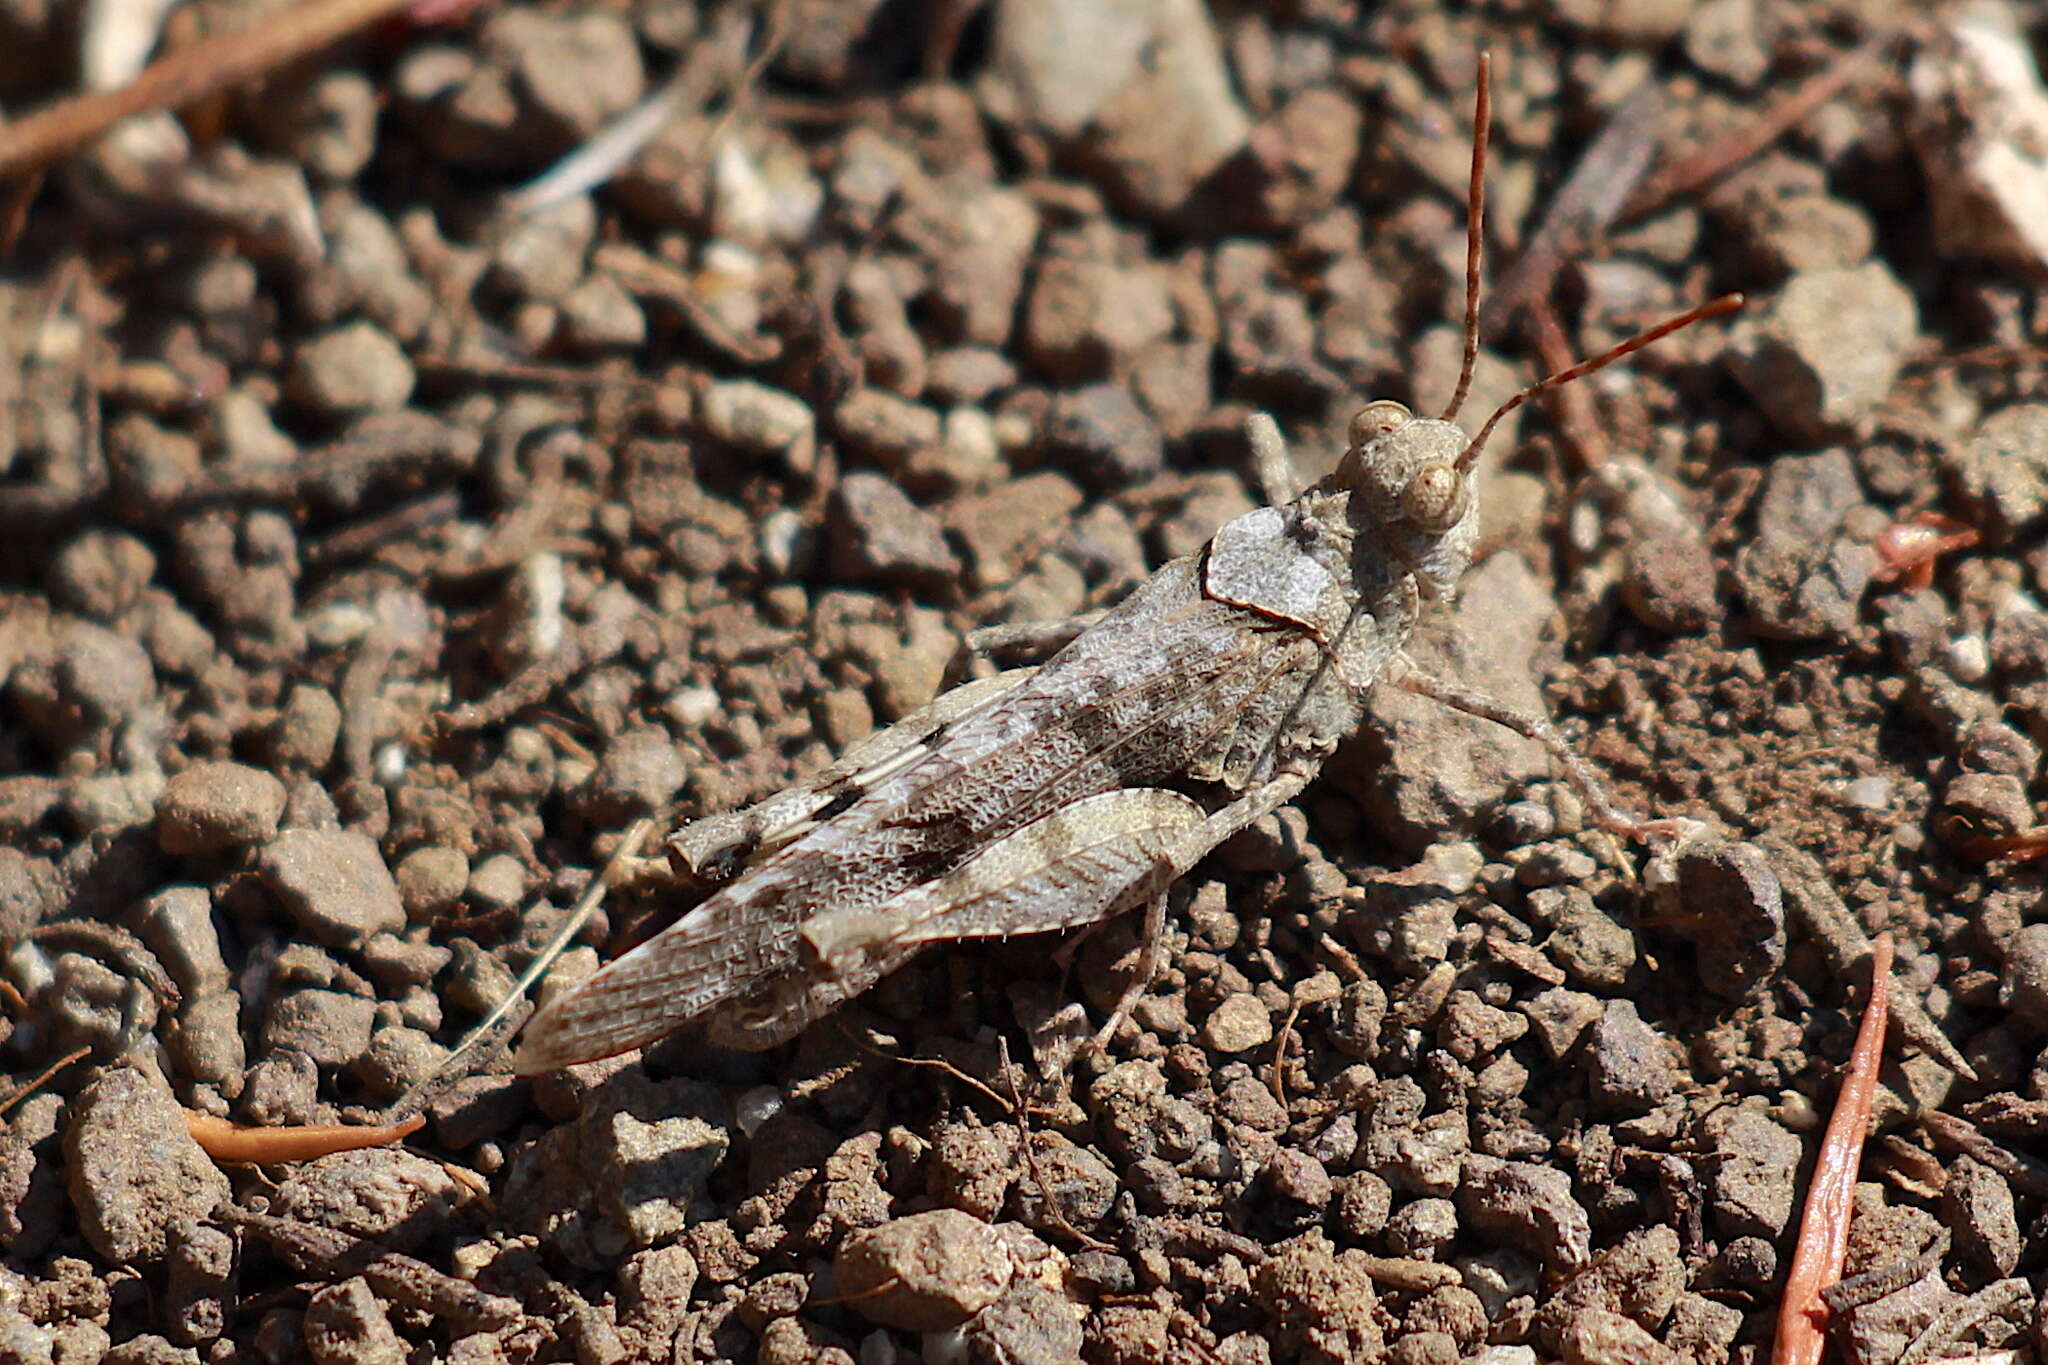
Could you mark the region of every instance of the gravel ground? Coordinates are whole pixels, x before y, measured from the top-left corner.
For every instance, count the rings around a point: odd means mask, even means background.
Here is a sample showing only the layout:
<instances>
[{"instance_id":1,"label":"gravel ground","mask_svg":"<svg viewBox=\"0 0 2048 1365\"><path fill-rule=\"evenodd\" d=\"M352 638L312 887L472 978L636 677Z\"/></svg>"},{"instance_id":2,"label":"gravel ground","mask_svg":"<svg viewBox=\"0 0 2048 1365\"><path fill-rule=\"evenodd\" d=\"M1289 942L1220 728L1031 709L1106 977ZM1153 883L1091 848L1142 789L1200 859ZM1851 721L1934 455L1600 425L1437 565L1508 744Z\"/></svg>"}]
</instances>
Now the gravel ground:
<instances>
[{"instance_id":1,"label":"gravel ground","mask_svg":"<svg viewBox=\"0 0 2048 1365\"><path fill-rule=\"evenodd\" d=\"M1449 11L1425 3L968 0L601 1L408 14L234 94L125 123L13 197L0 299L0 844L0 1361L754 1361L1628 1363L1764 1361L1799 1207L1862 1003L1871 935L1896 938L1895 1014L1833 1340L1843 1362L2048 1361L2048 880L2034 803L2048 793L2047 97L2032 63L2048 10L1979 2L1860 48L1884 8L1744 0L1554 0ZM1082 1049L1134 961L1134 922L1085 938L946 945L779 1050L733 1053L693 1036L526 1082L493 1038L449 1066L639 816L669 824L757 801L992 662L962 655L963 633L1104 606L1257 500L1244 417L1273 411L1310 477L1330 469L1363 398L1442 406L1457 374L1473 70L1495 54L1489 305L1472 415L1541 373L1728 288L1752 301L1511 418L1486 458L1484 556L1416 652L1510 702L1546 706L1629 808L1710 828L1661 856L1595 834L1537 746L1394 692L1300 800L1223 847L1173 893L1170 965L1103 1056ZM17 113L115 65L133 15L0 0L0 104ZM187 1112L267 1126L390 1122L426 1118L403 1144L256 1167L216 1162L187 1132ZM612 894L541 988L545 998L690 904L645 888ZM658 128L593 194L531 182L647 100ZM260 6L197 0L169 16L167 48L247 22Z\"/></svg>"}]
</instances>

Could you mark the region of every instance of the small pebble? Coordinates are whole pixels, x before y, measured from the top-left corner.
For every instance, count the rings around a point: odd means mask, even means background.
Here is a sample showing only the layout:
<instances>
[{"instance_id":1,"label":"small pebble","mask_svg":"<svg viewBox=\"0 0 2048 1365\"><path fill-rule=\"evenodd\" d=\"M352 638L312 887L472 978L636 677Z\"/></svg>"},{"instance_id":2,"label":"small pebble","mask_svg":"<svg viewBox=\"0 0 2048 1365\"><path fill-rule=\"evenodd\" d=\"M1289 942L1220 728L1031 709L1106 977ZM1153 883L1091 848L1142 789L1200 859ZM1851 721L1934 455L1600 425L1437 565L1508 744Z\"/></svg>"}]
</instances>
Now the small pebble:
<instances>
[{"instance_id":1,"label":"small pebble","mask_svg":"<svg viewBox=\"0 0 2048 1365\"><path fill-rule=\"evenodd\" d=\"M0 1239L20 1261L32 1261L43 1253L63 1225L63 1195L59 1135L65 1111L65 1100L51 1093L29 1095L15 1107L6 1126L0 1128Z\"/></svg>"},{"instance_id":2,"label":"small pebble","mask_svg":"<svg viewBox=\"0 0 2048 1365\"><path fill-rule=\"evenodd\" d=\"M1691 841L1672 854L1655 859L1644 875L1665 925L1694 945L1701 982L1709 991L1728 999L1740 999L1781 970L1788 948L1781 886L1765 852L1751 844L1716 841Z\"/></svg>"},{"instance_id":3,"label":"small pebble","mask_svg":"<svg viewBox=\"0 0 2048 1365\"><path fill-rule=\"evenodd\" d=\"M236 1241L226 1232L216 1227L198 1226L184 1230L174 1241L167 1261L164 1306L171 1335L185 1345L201 1345L218 1339L225 1329L229 1307L229 1284L236 1258Z\"/></svg>"},{"instance_id":4,"label":"small pebble","mask_svg":"<svg viewBox=\"0 0 2048 1365\"><path fill-rule=\"evenodd\" d=\"M1964 772L1951 779L1942 792L1942 804L1934 819L1935 834L1945 842L1956 846L1987 837L2008 834L2033 826L2033 808L2022 780L2005 773Z\"/></svg>"},{"instance_id":5,"label":"small pebble","mask_svg":"<svg viewBox=\"0 0 2048 1365\"><path fill-rule=\"evenodd\" d=\"M376 932L395 932L404 926L407 916L396 885L375 842L356 831L295 829L281 832L263 848L257 862L259 877L306 931L322 944L350 948Z\"/></svg>"},{"instance_id":6,"label":"small pebble","mask_svg":"<svg viewBox=\"0 0 2048 1365\"><path fill-rule=\"evenodd\" d=\"M234 847L265 842L275 835L287 800L284 785L267 772L234 762L204 762L193 764L171 777L157 800L155 813L158 844L167 854L180 855L217 853Z\"/></svg>"},{"instance_id":7,"label":"small pebble","mask_svg":"<svg viewBox=\"0 0 2048 1365\"><path fill-rule=\"evenodd\" d=\"M427 845L412 850L401 859L394 875L404 909L411 919L424 922L450 909L460 900L470 881L470 862L460 850L443 846Z\"/></svg>"},{"instance_id":8,"label":"small pebble","mask_svg":"<svg viewBox=\"0 0 2048 1365\"><path fill-rule=\"evenodd\" d=\"M92 1081L72 1104L64 1136L65 1174L81 1232L96 1253L114 1265L159 1262L170 1248L176 1230L206 1221L231 1194L228 1178L187 1133L182 1110L162 1079L128 1066L114 1066Z\"/></svg>"},{"instance_id":9,"label":"small pebble","mask_svg":"<svg viewBox=\"0 0 2048 1365\"><path fill-rule=\"evenodd\" d=\"M1016 1213L1021 1222L1042 1232L1055 1233L1061 1230L1045 1204L1048 1197L1070 1226L1092 1229L1111 1213L1119 1188L1115 1170L1095 1152L1054 1134L1034 1135L1038 1179L1022 1181L1017 1187Z\"/></svg>"},{"instance_id":10,"label":"small pebble","mask_svg":"<svg viewBox=\"0 0 2048 1365\"><path fill-rule=\"evenodd\" d=\"M988 1224L954 1209L940 1209L897 1219L848 1237L833 1262L836 1286L861 1315L878 1324L909 1331L936 1332L957 1327L1001 1297L1014 1276L1013 1260L1002 1238Z\"/></svg>"},{"instance_id":11,"label":"small pebble","mask_svg":"<svg viewBox=\"0 0 2048 1365\"><path fill-rule=\"evenodd\" d=\"M141 904L131 923L187 997L198 997L228 990L230 977L212 915L214 899L203 887L180 885L165 888Z\"/></svg>"},{"instance_id":12,"label":"small pebble","mask_svg":"<svg viewBox=\"0 0 2048 1365\"><path fill-rule=\"evenodd\" d=\"M2008 940L2000 997L2007 1006L2038 1029L2048 1031L2048 921L2024 926Z\"/></svg>"},{"instance_id":13,"label":"small pebble","mask_svg":"<svg viewBox=\"0 0 2048 1365\"><path fill-rule=\"evenodd\" d=\"M987 492L955 497L943 507L942 522L964 548L969 585L977 590L1013 582L1041 550L1059 538L1085 499L1072 481L1053 471L1044 471L1001 484Z\"/></svg>"},{"instance_id":14,"label":"small pebble","mask_svg":"<svg viewBox=\"0 0 2048 1365\"><path fill-rule=\"evenodd\" d=\"M587 195L575 195L529 213L514 216L495 244L492 262L494 284L510 293L545 300L558 300L582 279L586 255L597 231L597 211L593 200Z\"/></svg>"},{"instance_id":15,"label":"small pebble","mask_svg":"<svg viewBox=\"0 0 2048 1365\"><path fill-rule=\"evenodd\" d=\"M977 1362L1064 1362L1081 1360L1084 1340L1081 1316L1067 1295L1037 1280L1019 1276L1000 1300L980 1312L967 1326L965 1340L969 1360Z\"/></svg>"},{"instance_id":16,"label":"small pebble","mask_svg":"<svg viewBox=\"0 0 2048 1365\"><path fill-rule=\"evenodd\" d=\"M286 386L292 399L318 417L336 420L377 412L392 412L404 407L414 391L415 372L404 351L390 335L368 321L356 321L301 344Z\"/></svg>"},{"instance_id":17,"label":"small pebble","mask_svg":"<svg viewBox=\"0 0 2048 1365\"><path fill-rule=\"evenodd\" d=\"M1845 432L1874 409L1890 391L1920 326L1914 297L1883 264L1874 261L1852 268L1802 270L1736 330L1731 351L1735 373L1769 417L1790 436L1817 444Z\"/></svg>"},{"instance_id":18,"label":"small pebble","mask_svg":"<svg viewBox=\"0 0 2048 1365\"><path fill-rule=\"evenodd\" d=\"M1226 1053L1240 1053L1270 1043L1274 1037L1272 1017L1266 1007L1254 994L1235 994L1227 997L1217 1005L1202 1026L1202 1040L1209 1048Z\"/></svg>"},{"instance_id":19,"label":"small pebble","mask_svg":"<svg viewBox=\"0 0 2048 1365\"><path fill-rule=\"evenodd\" d=\"M321 688L299 683L293 687L269 734L271 760L278 766L299 768L318 773L331 759L340 734L341 716L340 709L332 694Z\"/></svg>"},{"instance_id":20,"label":"small pebble","mask_svg":"<svg viewBox=\"0 0 2048 1365\"><path fill-rule=\"evenodd\" d=\"M705 389L700 408L700 418L709 435L745 453L775 456L794 473L808 473L816 459L815 417L801 398L745 379L713 383Z\"/></svg>"},{"instance_id":21,"label":"small pebble","mask_svg":"<svg viewBox=\"0 0 2048 1365\"><path fill-rule=\"evenodd\" d=\"M959 563L937 518L916 504L888 478L862 470L844 476L833 492L828 523L829 562L835 575L857 582L903 585L930 590L949 587L959 574Z\"/></svg>"},{"instance_id":22,"label":"small pebble","mask_svg":"<svg viewBox=\"0 0 2048 1365\"><path fill-rule=\"evenodd\" d=\"M390 1322L381 1297L359 1276L320 1286L308 1300L301 1330L307 1357L316 1365L403 1365L411 1358L407 1345Z\"/></svg>"},{"instance_id":23,"label":"small pebble","mask_svg":"<svg viewBox=\"0 0 2048 1365\"><path fill-rule=\"evenodd\" d=\"M517 910L526 900L530 886L530 876L525 864L517 857L508 853L494 853L486 856L471 868L465 892L470 903L482 912Z\"/></svg>"},{"instance_id":24,"label":"small pebble","mask_svg":"<svg viewBox=\"0 0 2048 1365\"><path fill-rule=\"evenodd\" d=\"M1631 1000L1610 1000L1592 1030L1588 1044L1587 1062L1595 1105L1616 1112L1643 1113L1655 1108L1672 1094L1675 1085L1670 1054L1661 1035L1641 1018Z\"/></svg>"},{"instance_id":25,"label":"small pebble","mask_svg":"<svg viewBox=\"0 0 2048 1365\"><path fill-rule=\"evenodd\" d=\"M1334 1194L1334 1184L1322 1163L1306 1153L1282 1147L1275 1152L1265 1172L1272 1197L1313 1213L1317 1219Z\"/></svg>"},{"instance_id":26,"label":"small pebble","mask_svg":"<svg viewBox=\"0 0 2048 1365\"><path fill-rule=\"evenodd\" d=\"M1095 384L1058 397L1043 435L1044 453L1089 489L1108 490L1143 485L1164 467L1164 443L1158 428L1137 404L1124 384Z\"/></svg>"},{"instance_id":27,"label":"small pebble","mask_svg":"<svg viewBox=\"0 0 2048 1365\"><path fill-rule=\"evenodd\" d=\"M284 1167L270 1193L270 1212L378 1242L392 1251L412 1252L447 1234L456 1208L464 1198L454 1176L440 1163L399 1146L386 1145L340 1152Z\"/></svg>"},{"instance_id":28,"label":"small pebble","mask_svg":"<svg viewBox=\"0 0 2048 1365\"><path fill-rule=\"evenodd\" d=\"M60 549L50 566L50 595L62 604L101 621L110 621L135 605L154 576L157 564L156 554L144 541L124 532L96 529L83 532Z\"/></svg>"},{"instance_id":29,"label":"small pebble","mask_svg":"<svg viewBox=\"0 0 2048 1365\"><path fill-rule=\"evenodd\" d=\"M1572 1365L1688 1365L1690 1359L1668 1348L1630 1318L1606 1309L1587 1307L1578 1310L1565 1327L1560 1345L1563 1358Z\"/></svg>"},{"instance_id":30,"label":"small pebble","mask_svg":"<svg viewBox=\"0 0 2048 1365\"><path fill-rule=\"evenodd\" d=\"M1986 418L1966 442L1941 444L1944 461L1965 492L1989 514L1989 531L1998 539L2011 539L2039 522L2048 511L2048 404L2023 403L2001 408Z\"/></svg>"},{"instance_id":31,"label":"small pebble","mask_svg":"<svg viewBox=\"0 0 2048 1365\"><path fill-rule=\"evenodd\" d=\"M474 1015L484 1015L497 1006L510 993L514 978L509 968L470 939L458 937L451 942L453 959L442 984L441 993L447 1002Z\"/></svg>"},{"instance_id":32,"label":"small pebble","mask_svg":"<svg viewBox=\"0 0 2048 1365\"><path fill-rule=\"evenodd\" d=\"M1574 1199L1571 1176L1552 1167L1473 1154L1466 1158L1465 1178L1456 1195L1457 1208L1473 1229L1536 1257L1555 1274L1567 1273L1584 1265L1591 1253L1591 1227L1586 1210Z\"/></svg>"},{"instance_id":33,"label":"small pebble","mask_svg":"<svg viewBox=\"0 0 2048 1365\"><path fill-rule=\"evenodd\" d=\"M1554 918L1554 931L1544 950L1576 984L1601 989L1617 989L1626 983L1640 956L1633 932L1607 912L1576 884L1562 888L1546 888L1530 894L1530 906L1540 914Z\"/></svg>"},{"instance_id":34,"label":"small pebble","mask_svg":"<svg viewBox=\"0 0 2048 1365\"><path fill-rule=\"evenodd\" d=\"M294 1051L311 1059L318 1066L331 1069L348 1065L363 1057L368 1048L377 1010L374 1001L330 990L309 989L293 991L273 1001L266 1015L262 1033L265 1052Z\"/></svg>"},{"instance_id":35,"label":"small pebble","mask_svg":"<svg viewBox=\"0 0 2048 1365\"><path fill-rule=\"evenodd\" d=\"M631 109L646 92L646 73L631 23L625 15L593 9L548 14L538 10L506 9L489 17L478 46L505 70L503 79L524 98L532 117L519 125L539 135L540 145L519 147L523 155L555 156L593 137L607 122Z\"/></svg>"},{"instance_id":36,"label":"small pebble","mask_svg":"<svg viewBox=\"0 0 2048 1365\"><path fill-rule=\"evenodd\" d=\"M1459 1231L1457 1207L1449 1200L1442 1198L1422 1198L1405 1203L1395 1210L1383 1235L1388 1247L1395 1255L1413 1260L1434 1261L1455 1241Z\"/></svg>"}]
</instances>

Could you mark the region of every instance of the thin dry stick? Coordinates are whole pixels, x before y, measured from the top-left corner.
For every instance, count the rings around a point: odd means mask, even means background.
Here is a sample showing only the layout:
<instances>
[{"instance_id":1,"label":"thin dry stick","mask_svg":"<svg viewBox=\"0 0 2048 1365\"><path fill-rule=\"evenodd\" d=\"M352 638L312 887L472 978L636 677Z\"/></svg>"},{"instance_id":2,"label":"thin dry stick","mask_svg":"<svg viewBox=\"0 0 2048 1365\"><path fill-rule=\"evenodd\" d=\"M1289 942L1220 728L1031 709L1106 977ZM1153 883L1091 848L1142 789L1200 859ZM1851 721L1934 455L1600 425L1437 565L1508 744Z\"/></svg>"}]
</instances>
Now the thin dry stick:
<instances>
[{"instance_id":1,"label":"thin dry stick","mask_svg":"<svg viewBox=\"0 0 2048 1365\"><path fill-rule=\"evenodd\" d=\"M1480 332L1497 339L1509 330L1526 305L1550 297L1560 269L1606 231L1651 164L1658 147L1652 135L1664 109L1665 93L1658 80L1647 79L1613 111L1602 131L1589 146L1545 210L1539 226L1527 238L1513 265L1499 278L1481 313Z\"/></svg>"},{"instance_id":2,"label":"thin dry stick","mask_svg":"<svg viewBox=\"0 0 2048 1365\"><path fill-rule=\"evenodd\" d=\"M1057 1202L1039 1167L1028 1121L1029 1111L1024 1102L1017 1078L1019 1069L1011 1063L1006 1037L998 1036L1000 1066L1010 1087L1019 1136L1020 1146L1030 1180L1039 1193L1049 1218L1061 1230L1091 1250L1112 1251L1112 1246L1075 1227Z\"/></svg>"},{"instance_id":3,"label":"thin dry stick","mask_svg":"<svg viewBox=\"0 0 2048 1365\"><path fill-rule=\"evenodd\" d=\"M0 257L11 255L27 223L30 210L41 188L42 176L38 174L24 177L13 185L0 199L4 199L4 207L0 207Z\"/></svg>"},{"instance_id":4,"label":"thin dry stick","mask_svg":"<svg viewBox=\"0 0 2048 1365\"><path fill-rule=\"evenodd\" d=\"M1549 397L1552 415L1561 437L1582 471L1596 470L1608 462L1612 450L1601 427L1590 390L1586 386L1567 385L1553 391ZM1547 296L1535 296L1526 310L1528 328L1545 371L1554 372L1570 365L1573 358L1570 344Z\"/></svg>"},{"instance_id":5,"label":"thin dry stick","mask_svg":"<svg viewBox=\"0 0 2048 1365\"><path fill-rule=\"evenodd\" d=\"M1896 30L1872 35L1745 124L1661 168L1641 184L1620 212L1621 221L1632 221L1651 214L1677 198L1705 186L1755 156L1848 86L1872 61L1903 34Z\"/></svg>"},{"instance_id":6,"label":"thin dry stick","mask_svg":"<svg viewBox=\"0 0 2048 1365\"><path fill-rule=\"evenodd\" d=\"M653 820L643 817L630 825L601 871L591 881L563 922L549 938L501 1001L478 1023L434 1073L414 1087L389 1111L394 1121L414 1113L446 1080L469 1073L463 1059L493 1032L547 972L594 913L615 875L639 850L653 827Z\"/></svg>"},{"instance_id":7,"label":"thin dry stick","mask_svg":"<svg viewBox=\"0 0 2048 1365\"><path fill-rule=\"evenodd\" d=\"M1276 1036L1269 1088L1276 1101L1284 1111L1287 1106L1285 1067L1290 1047L1295 1039L1295 1029L1301 1007L1298 1000L1291 1002L1283 1023Z\"/></svg>"},{"instance_id":8,"label":"thin dry stick","mask_svg":"<svg viewBox=\"0 0 2048 1365\"><path fill-rule=\"evenodd\" d=\"M999 1107L1008 1108L1010 1103L988 1085L943 1058L892 1053L856 1035L844 1021L835 1019L835 1023L841 1032L856 1048L880 1059L905 1065L936 1069L984 1095Z\"/></svg>"},{"instance_id":9,"label":"thin dry stick","mask_svg":"<svg viewBox=\"0 0 2048 1365\"><path fill-rule=\"evenodd\" d=\"M1919 1114L1919 1125L1937 1143L1944 1148L1970 1157L1989 1167L2004 1178L2017 1194L2048 1197L2048 1164L1996 1141L1968 1120L1938 1110Z\"/></svg>"},{"instance_id":10,"label":"thin dry stick","mask_svg":"<svg viewBox=\"0 0 2048 1365\"><path fill-rule=\"evenodd\" d=\"M384 1126L350 1125L311 1125L272 1127L238 1125L216 1116L186 1109L185 1116L188 1133L217 1163L268 1164L305 1161L338 1152L397 1143L423 1127L426 1119L417 1115L398 1123Z\"/></svg>"},{"instance_id":11,"label":"thin dry stick","mask_svg":"<svg viewBox=\"0 0 2048 1365\"><path fill-rule=\"evenodd\" d=\"M1965 858L1986 862L2000 860L2023 862L2048 857L2048 826L2036 826L2022 831L1973 839L1960 844L1955 851Z\"/></svg>"},{"instance_id":12,"label":"thin dry stick","mask_svg":"<svg viewBox=\"0 0 2048 1365\"><path fill-rule=\"evenodd\" d=\"M1889 933L1878 935L1872 944L1871 979L1868 1001L1814 1171L1791 1267L1785 1283L1771 1365L1820 1365L1831 1313L1821 1294L1840 1279L1845 1260L1854 1191L1883 1053L1893 946Z\"/></svg>"},{"instance_id":13,"label":"thin dry stick","mask_svg":"<svg viewBox=\"0 0 2048 1365\"><path fill-rule=\"evenodd\" d=\"M486 382L521 383L589 390L628 388L652 393L661 387L660 381L640 374L617 372L594 372L574 366L487 358L473 359L440 355L423 355L412 358L416 371Z\"/></svg>"},{"instance_id":14,"label":"thin dry stick","mask_svg":"<svg viewBox=\"0 0 2048 1365\"><path fill-rule=\"evenodd\" d=\"M16 1104L41 1088L58 1072L87 1056L93 1050L88 1046L81 1046L53 1062L50 1066L0 1101L0 1117L4 1117Z\"/></svg>"},{"instance_id":15,"label":"thin dry stick","mask_svg":"<svg viewBox=\"0 0 2048 1365\"><path fill-rule=\"evenodd\" d=\"M215 36L156 61L119 89L66 99L0 128L0 180L43 169L123 119L158 109L183 107L278 68L408 7L415 0L309 0L248 28Z\"/></svg>"}]
</instances>

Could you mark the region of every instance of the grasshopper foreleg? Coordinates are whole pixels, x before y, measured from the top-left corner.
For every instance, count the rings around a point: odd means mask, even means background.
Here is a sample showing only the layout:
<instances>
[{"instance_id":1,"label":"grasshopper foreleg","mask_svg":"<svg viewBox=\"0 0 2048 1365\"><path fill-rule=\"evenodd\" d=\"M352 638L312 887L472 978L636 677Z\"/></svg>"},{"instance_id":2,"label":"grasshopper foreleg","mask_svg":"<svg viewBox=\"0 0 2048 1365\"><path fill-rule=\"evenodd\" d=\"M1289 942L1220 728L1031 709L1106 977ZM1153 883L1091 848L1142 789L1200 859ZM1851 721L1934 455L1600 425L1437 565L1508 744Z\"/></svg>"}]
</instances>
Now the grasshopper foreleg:
<instances>
[{"instance_id":1,"label":"grasshopper foreleg","mask_svg":"<svg viewBox=\"0 0 2048 1365\"><path fill-rule=\"evenodd\" d=\"M1542 745L1583 800L1595 825L1621 837L1644 840L1654 837L1675 837L1684 833L1684 826L1674 821L1645 819L1620 809L1612 802L1598 773L1567 742L1547 716L1506 704L1480 691L1427 672L1404 657L1405 671L1398 680L1400 687L1459 711L1497 724Z\"/></svg>"},{"instance_id":2,"label":"grasshopper foreleg","mask_svg":"<svg viewBox=\"0 0 2048 1365\"><path fill-rule=\"evenodd\" d=\"M1273 417L1263 412L1255 412L1246 421L1246 431L1250 445L1253 464L1253 475L1268 506L1283 506L1294 501L1301 493L1299 473L1288 451L1285 439Z\"/></svg>"}]
</instances>

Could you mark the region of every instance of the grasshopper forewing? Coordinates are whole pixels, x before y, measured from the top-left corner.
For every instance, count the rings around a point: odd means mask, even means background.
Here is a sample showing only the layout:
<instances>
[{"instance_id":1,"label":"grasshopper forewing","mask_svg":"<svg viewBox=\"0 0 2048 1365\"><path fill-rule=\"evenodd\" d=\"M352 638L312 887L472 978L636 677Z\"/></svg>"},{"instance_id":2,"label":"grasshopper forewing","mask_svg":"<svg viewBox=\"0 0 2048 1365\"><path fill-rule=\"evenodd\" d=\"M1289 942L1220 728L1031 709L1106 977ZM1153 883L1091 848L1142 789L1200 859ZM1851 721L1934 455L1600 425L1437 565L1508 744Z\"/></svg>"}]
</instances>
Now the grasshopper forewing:
<instances>
[{"instance_id":1,"label":"grasshopper forewing","mask_svg":"<svg viewBox=\"0 0 2048 1365\"><path fill-rule=\"evenodd\" d=\"M1144 904L1148 909L1145 959L1103 1038L1157 969L1166 889L1218 843L1297 795L1360 722L1366 694L1408 667L1402 651L1427 603L1452 596L1472 556L1478 521L1472 468L1494 423L1512 406L1740 299L1722 298L1518 394L1471 439L1455 422L1473 364L1488 97L1482 58L1468 234L1468 343L1458 399L1441 419L1419 417L1395 401L1371 402L1351 421L1349 447L1333 473L1290 500L1234 518L1197 554L1171 562L1041 667L971 683L872 739L819 777L744 811L698 822L670 837L671 857L694 868L721 867L734 878L674 924L543 1007L528 1026L514 1065L527 1075L635 1048L701 1018L715 1043L758 1050L786 1040L935 941L1052 931L1095 923ZM1447 686L1404 684L1539 736L1597 796L1589 771L1547 728ZM1250 428L1263 468L1288 468L1277 427L1261 415ZM1619 829L1641 829L1598 799L1594 814Z\"/></svg>"}]
</instances>

